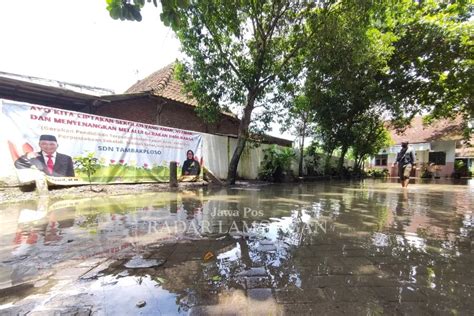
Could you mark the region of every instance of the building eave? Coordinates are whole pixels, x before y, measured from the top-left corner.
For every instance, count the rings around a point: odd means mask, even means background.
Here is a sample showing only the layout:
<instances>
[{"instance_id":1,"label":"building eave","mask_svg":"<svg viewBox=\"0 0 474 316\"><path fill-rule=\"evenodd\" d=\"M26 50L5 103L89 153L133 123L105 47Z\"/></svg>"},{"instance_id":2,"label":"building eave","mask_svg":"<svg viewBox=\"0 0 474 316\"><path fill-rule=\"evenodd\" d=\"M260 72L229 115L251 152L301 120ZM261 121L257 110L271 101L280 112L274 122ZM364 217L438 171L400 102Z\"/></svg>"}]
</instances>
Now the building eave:
<instances>
[{"instance_id":1,"label":"building eave","mask_svg":"<svg viewBox=\"0 0 474 316\"><path fill-rule=\"evenodd\" d=\"M81 93L61 88L48 86L5 77L0 77L0 97L6 99L17 101L50 106L54 106L70 110L77 110L86 106L91 106L101 102L101 98L97 96Z\"/></svg>"}]
</instances>

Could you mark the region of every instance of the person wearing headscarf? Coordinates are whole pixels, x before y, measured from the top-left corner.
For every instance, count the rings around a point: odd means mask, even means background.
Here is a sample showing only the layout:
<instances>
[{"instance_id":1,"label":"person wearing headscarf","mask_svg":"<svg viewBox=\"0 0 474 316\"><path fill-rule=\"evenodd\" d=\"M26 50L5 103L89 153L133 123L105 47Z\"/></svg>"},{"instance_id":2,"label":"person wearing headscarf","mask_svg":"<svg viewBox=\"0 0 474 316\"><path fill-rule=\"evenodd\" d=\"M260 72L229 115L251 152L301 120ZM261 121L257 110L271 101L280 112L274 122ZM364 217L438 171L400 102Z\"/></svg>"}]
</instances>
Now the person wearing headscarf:
<instances>
[{"instance_id":1,"label":"person wearing headscarf","mask_svg":"<svg viewBox=\"0 0 474 316\"><path fill-rule=\"evenodd\" d=\"M195 159L193 150L188 150L186 154L187 158L184 162L182 166L182 175L198 175L200 174L200 170L201 168L199 162Z\"/></svg>"}]
</instances>

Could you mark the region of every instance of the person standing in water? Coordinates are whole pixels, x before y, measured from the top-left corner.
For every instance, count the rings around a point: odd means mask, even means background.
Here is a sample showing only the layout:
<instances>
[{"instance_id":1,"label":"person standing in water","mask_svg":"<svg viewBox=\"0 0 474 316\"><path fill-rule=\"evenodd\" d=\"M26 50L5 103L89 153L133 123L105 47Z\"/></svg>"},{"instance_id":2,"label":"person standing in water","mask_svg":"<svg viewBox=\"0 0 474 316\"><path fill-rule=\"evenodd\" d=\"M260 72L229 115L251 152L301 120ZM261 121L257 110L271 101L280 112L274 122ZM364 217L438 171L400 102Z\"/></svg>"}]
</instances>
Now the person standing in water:
<instances>
[{"instance_id":1,"label":"person standing in water","mask_svg":"<svg viewBox=\"0 0 474 316\"><path fill-rule=\"evenodd\" d=\"M415 163L415 153L412 148L407 145L410 144L406 141L401 143L402 149L397 155L396 162L393 164L398 164L398 172L401 182L402 188L407 188L410 179L410 175L412 170Z\"/></svg>"},{"instance_id":2,"label":"person standing in water","mask_svg":"<svg viewBox=\"0 0 474 316\"><path fill-rule=\"evenodd\" d=\"M188 175L199 175L200 173L200 166L199 162L195 159L193 150L188 150L186 154L187 158L184 162L182 166L182 174L183 176Z\"/></svg>"}]
</instances>

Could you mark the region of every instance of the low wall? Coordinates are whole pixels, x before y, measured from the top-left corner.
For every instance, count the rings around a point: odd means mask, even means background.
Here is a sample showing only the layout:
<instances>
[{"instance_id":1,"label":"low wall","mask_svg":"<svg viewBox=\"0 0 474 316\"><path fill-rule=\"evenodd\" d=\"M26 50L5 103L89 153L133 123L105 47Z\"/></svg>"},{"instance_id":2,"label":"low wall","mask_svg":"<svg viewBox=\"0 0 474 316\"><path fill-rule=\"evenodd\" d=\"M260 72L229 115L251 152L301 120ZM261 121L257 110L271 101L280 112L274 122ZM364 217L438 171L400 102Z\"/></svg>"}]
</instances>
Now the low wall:
<instances>
[{"instance_id":1,"label":"low wall","mask_svg":"<svg viewBox=\"0 0 474 316\"><path fill-rule=\"evenodd\" d=\"M208 134L203 134L203 149L204 165L216 175L219 179L227 179L228 166L237 145L237 138L235 137L224 136ZM238 168L238 177L249 180L258 178L258 173L260 165L263 160L264 155L263 151L274 145L266 144L260 144L256 145L251 143L247 143L240 160ZM293 162L292 167L293 171L297 174L297 164Z\"/></svg>"}]
</instances>

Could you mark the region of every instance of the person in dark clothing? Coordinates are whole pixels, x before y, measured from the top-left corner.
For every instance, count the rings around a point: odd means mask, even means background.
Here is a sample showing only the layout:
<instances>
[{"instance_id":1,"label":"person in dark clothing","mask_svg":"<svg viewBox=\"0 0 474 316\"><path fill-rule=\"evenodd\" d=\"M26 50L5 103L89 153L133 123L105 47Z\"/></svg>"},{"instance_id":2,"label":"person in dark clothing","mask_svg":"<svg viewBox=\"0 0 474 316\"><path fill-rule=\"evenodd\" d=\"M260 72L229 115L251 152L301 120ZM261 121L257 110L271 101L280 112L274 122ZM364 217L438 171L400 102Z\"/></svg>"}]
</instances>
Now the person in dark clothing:
<instances>
[{"instance_id":1,"label":"person in dark clothing","mask_svg":"<svg viewBox=\"0 0 474 316\"><path fill-rule=\"evenodd\" d=\"M41 135L39 141L40 152L32 152L19 157L14 164L17 169L21 169L34 168L43 172L48 176L59 177L74 177L75 175L73 162L71 157L57 152L58 145L56 137L52 135Z\"/></svg>"},{"instance_id":2,"label":"person in dark clothing","mask_svg":"<svg viewBox=\"0 0 474 316\"><path fill-rule=\"evenodd\" d=\"M187 154L187 158L184 162L182 166L182 175L199 175L200 173L201 168L199 163L194 157L194 153L192 150L188 150L186 156Z\"/></svg>"},{"instance_id":3,"label":"person in dark clothing","mask_svg":"<svg viewBox=\"0 0 474 316\"><path fill-rule=\"evenodd\" d=\"M410 178L410 174L415 163L415 153L412 148L408 146L408 142L402 142L402 147L401 151L397 155L396 162L394 163L398 164L398 171L401 182L403 188L407 188Z\"/></svg>"}]
</instances>

